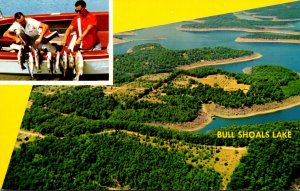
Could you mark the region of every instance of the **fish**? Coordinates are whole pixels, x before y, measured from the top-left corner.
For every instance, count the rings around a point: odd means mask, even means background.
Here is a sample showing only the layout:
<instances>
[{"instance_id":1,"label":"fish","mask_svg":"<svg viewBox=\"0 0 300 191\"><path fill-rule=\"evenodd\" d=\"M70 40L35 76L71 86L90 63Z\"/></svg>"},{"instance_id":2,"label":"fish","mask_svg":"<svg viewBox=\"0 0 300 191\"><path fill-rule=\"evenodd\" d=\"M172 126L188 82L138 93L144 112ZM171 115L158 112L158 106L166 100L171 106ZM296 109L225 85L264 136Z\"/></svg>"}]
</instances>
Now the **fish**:
<instances>
[{"instance_id":1,"label":"fish","mask_svg":"<svg viewBox=\"0 0 300 191\"><path fill-rule=\"evenodd\" d=\"M59 67L60 58L60 54L59 51L57 51L56 56L55 63L54 72L56 73Z\"/></svg>"},{"instance_id":2,"label":"fish","mask_svg":"<svg viewBox=\"0 0 300 191\"><path fill-rule=\"evenodd\" d=\"M47 66L47 70L48 68L49 73L51 73L51 62L52 56L51 52L47 52L46 60Z\"/></svg>"},{"instance_id":3,"label":"fish","mask_svg":"<svg viewBox=\"0 0 300 191\"><path fill-rule=\"evenodd\" d=\"M65 50L61 56L60 64L61 66L60 65L61 73L62 71L64 77L68 76L67 75L68 63L67 56L67 52L66 54Z\"/></svg>"},{"instance_id":4,"label":"fish","mask_svg":"<svg viewBox=\"0 0 300 191\"><path fill-rule=\"evenodd\" d=\"M35 69L36 68L39 73L41 69L40 66L40 58L38 49L35 49L34 52L35 65Z\"/></svg>"},{"instance_id":5,"label":"fish","mask_svg":"<svg viewBox=\"0 0 300 191\"><path fill-rule=\"evenodd\" d=\"M22 46L20 46L19 49L17 56L19 65L20 65L22 70L26 69L25 65L24 67L25 59L26 59L25 56L24 47Z\"/></svg>"},{"instance_id":6,"label":"fish","mask_svg":"<svg viewBox=\"0 0 300 191\"><path fill-rule=\"evenodd\" d=\"M72 74L76 73L74 71L75 66L75 62L71 52L70 52L68 56L69 66L70 71L74 73Z\"/></svg>"},{"instance_id":7,"label":"fish","mask_svg":"<svg viewBox=\"0 0 300 191\"><path fill-rule=\"evenodd\" d=\"M34 64L34 60L33 56L31 52L28 53L29 58L28 56L28 63L27 61L28 65L28 69L32 79L33 79L33 72Z\"/></svg>"},{"instance_id":8,"label":"fish","mask_svg":"<svg viewBox=\"0 0 300 191\"><path fill-rule=\"evenodd\" d=\"M75 72L76 76L75 76L74 80L79 81L79 77L84 74L83 73L84 62L83 57L80 51L79 50L76 54L75 59Z\"/></svg>"}]
</instances>

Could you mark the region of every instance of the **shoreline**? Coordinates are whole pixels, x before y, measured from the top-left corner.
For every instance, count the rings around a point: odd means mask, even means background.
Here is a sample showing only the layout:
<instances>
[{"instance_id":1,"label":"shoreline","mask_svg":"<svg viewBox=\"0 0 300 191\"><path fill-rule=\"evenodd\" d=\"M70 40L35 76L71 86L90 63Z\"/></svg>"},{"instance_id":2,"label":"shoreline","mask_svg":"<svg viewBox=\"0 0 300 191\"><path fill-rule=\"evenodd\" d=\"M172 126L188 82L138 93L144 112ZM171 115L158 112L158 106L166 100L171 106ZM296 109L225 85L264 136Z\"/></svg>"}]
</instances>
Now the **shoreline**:
<instances>
[{"instance_id":1,"label":"shoreline","mask_svg":"<svg viewBox=\"0 0 300 191\"><path fill-rule=\"evenodd\" d=\"M296 44L300 44L300 40L292 39L270 39L254 38L245 38L239 37L235 39L235 42L252 42L254 43L259 42L276 43L287 43Z\"/></svg>"},{"instance_id":2,"label":"shoreline","mask_svg":"<svg viewBox=\"0 0 300 191\"><path fill-rule=\"evenodd\" d=\"M161 126L165 128L175 129L175 130L187 132L191 132L199 130L205 128L208 124L212 122L212 116L208 114L204 111L202 110L201 112L200 110L196 118L192 121L175 123L158 123L160 122L146 123L147 124L157 126Z\"/></svg>"},{"instance_id":3,"label":"shoreline","mask_svg":"<svg viewBox=\"0 0 300 191\"><path fill-rule=\"evenodd\" d=\"M229 119L234 119L251 117L259 115L268 114L276 112L295 107L300 105L300 96L294 96L284 100L281 102L275 102L267 103L263 105L255 105L251 107L234 109L232 108L225 108L221 106L214 103L206 104L202 104L202 109L194 120L189 122L175 123L147 123L147 124L165 127L166 128L175 129L181 131L185 131L189 132L196 131L203 129L209 124L213 121L213 117L217 116L218 117Z\"/></svg>"},{"instance_id":4,"label":"shoreline","mask_svg":"<svg viewBox=\"0 0 300 191\"><path fill-rule=\"evenodd\" d=\"M117 35L128 36L133 36L137 35L137 33L133 31L125 31L127 32L122 32L116 33L113 35Z\"/></svg>"},{"instance_id":5,"label":"shoreline","mask_svg":"<svg viewBox=\"0 0 300 191\"><path fill-rule=\"evenodd\" d=\"M178 27L175 29L182 31L202 32L215 31L236 31L251 32L256 33L254 32L261 33L273 33L284 34L299 35L300 33L300 32L294 31L282 31L278 30L262 29L253 29L245 28L231 27L225 28L227 27L213 28L186 28Z\"/></svg>"},{"instance_id":6,"label":"shoreline","mask_svg":"<svg viewBox=\"0 0 300 191\"><path fill-rule=\"evenodd\" d=\"M240 57L238 58L232 58L219 60L213 61L205 61L201 62L201 61L187 65L180 66L177 68L184 70L188 70L196 68L205 66L218 65L230 64L234 63L241 62L249 61L258 59L262 57L262 55L258 53L254 52L252 55Z\"/></svg>"},{"instance_id":7,"label":"shoreline","mask_svg":"<svg viewBox=\"0 0 300 191\"><path fill-rule=\"evenodd\" d=\"M275 102L267 103L263 105L255 105L251 107L243 108L239 108L235 109L231 108L225 108L219 105L213 103L209 104L203 104L203 108L205 107L207 112L213 115L223 118L233 119L238 118L243 118L250 117L258 115L273 113L279 111L291 108L300 105L300 96L294 96L284 100L281 102ZM228 113L232 113L229 116Z\"/></svg>"},{"instance_id":8,"label":"shoreline","mask_svg":"<svg viewBox=\"0 0 300 191\"><path fill-rule=\"evenodd\" d=\"M113 45L115 45L129 42L134 41L130 39L119 39L114 37L113 40Z\"/></svg>"}]
</instances>

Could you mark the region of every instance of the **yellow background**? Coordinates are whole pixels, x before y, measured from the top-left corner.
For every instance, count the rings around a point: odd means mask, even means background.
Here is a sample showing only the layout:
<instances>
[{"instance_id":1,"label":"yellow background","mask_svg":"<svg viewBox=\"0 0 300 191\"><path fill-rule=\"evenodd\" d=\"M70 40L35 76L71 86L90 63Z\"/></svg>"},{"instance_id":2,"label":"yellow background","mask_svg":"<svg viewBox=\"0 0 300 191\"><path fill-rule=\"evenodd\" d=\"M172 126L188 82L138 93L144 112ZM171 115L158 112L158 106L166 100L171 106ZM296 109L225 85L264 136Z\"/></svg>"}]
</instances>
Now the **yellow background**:
<instances>
[{"instance_id":1,"label":"yellow background","mask_svg":"<svg viewBox=\"0 0 300 191\"><path fill-rule=\"evenodd\" d=\"M16 86L0 85L0 124L1 122L0 129L0 143L1 141L0 148L0 187L1 189L5 175L14 146L16 139L20 126L27 102L31 90L31 86L25 85Z\"/></svg>"},{"instance_id":2,"label":"yellow background","mask_svg":"<svg viewBox=\"0 0 300 191\"><path fill-rule=\"evenodd\" d=\"M113 0L113 13L114 33L127 31L137 29L153 26L176 22L198 18L221 14L249 9L290 2L294 2L291 0L206 0L208 1L202 0Z\"/></svg>"},{"instance_id":3,"label":"yellow background","mask_svg":"<svg viewBox=\"0 0 300 191\"><path fill-rule=\"evenodd\" d=\"M154 26L175 22L226 13L278 4L292 2L291 0L211 0L209 1L199 0L122 0L113 0L113 29L114 33ZM0 86L0 120L1 124L0 129L0 138L1 142L0 147L0 189L2 187L3 182L19 129L31 89L31 86L4 86Z\"/></svg>"}]
</instances>

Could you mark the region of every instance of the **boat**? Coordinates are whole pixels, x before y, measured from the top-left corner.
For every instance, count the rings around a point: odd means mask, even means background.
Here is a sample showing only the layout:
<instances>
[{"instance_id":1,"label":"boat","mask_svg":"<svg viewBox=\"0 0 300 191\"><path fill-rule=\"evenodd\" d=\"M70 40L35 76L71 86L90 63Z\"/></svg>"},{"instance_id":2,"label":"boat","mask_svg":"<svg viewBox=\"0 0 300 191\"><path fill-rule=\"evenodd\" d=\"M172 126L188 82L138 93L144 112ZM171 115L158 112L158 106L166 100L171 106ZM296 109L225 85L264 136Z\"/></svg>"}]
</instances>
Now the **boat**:
<instances>
[{"instance_id":1,"label":"boat","mask_svg":"<svg viewBox=\"0 0 300 191\"><path fill-rule=\"evenodd\" d=\"M99 41L100 49L95 50L81 51L84 61L83 75L90 74L109 74L109 55L108 51L109 33L109 16L108 11L99 11L95 12L90 12L95 15L97 19L97 36ZM4 33L15 20L13 16L0 16L0 74L17 74L30 75L28 68L23 71L18 63L17 50L10 47L16 43L12 40L3 36ZM77 13L50 13L48 14L36 14L24 15L28 18L32 18L47 24L51 30L50 34L57 34L57 37L50 40L50 44L51 43L58 46L66 30ZM46 60L47 56L45 51L41 53L42 62L40 71L34 71L34 74L49 74L46 64ZM71 41L72 35L76 34L71 34L66 42ZM72 52L73 56L75 56L76 52ZM51 57L55 57L55 53L53 53Z\"/></svg>"}]
</instances>

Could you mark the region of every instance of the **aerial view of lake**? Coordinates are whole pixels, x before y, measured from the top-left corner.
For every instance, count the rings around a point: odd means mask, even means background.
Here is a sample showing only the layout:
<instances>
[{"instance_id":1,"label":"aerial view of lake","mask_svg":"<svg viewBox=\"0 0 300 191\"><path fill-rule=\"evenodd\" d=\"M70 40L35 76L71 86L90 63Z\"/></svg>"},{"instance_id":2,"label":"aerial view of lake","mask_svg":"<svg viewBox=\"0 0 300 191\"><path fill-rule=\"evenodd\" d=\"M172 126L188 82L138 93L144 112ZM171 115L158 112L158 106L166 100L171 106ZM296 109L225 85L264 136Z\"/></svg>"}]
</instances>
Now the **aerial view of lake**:
<instances>
[{"instance_id":1,"label":"aerial view of lake","mask_svg":"<svg viewBox=\"0 0 300 191\"><path fill-rule=\"evenodd\" d=\"M300 73L300 59L299 55L300 51L300 44L274 43L241 43L235 42L235 38L248 34L247 32L233 31L221 31L199 32L185 32L176 30L176 28L189 22L180 22L161 26L138 30L134 31L137 35L129 36L124 36L124 38L134 40L123 44L114 45L114 54L121 54L126 53L126 51L136 45L150 42L159 43L165 47L171 49L187 49L201 47L210 47L223 46L241 49L253 50L263 55L263 57L259 59L246 62L215 66L215 67L234 72L241 72L246 67L264 64L277 65L283 66ZM252 117L233 119L226 119L217 117L207 126L198 132L205 132L219 127L223 127L231 125L237 125L272 122L279 120L299 120L300 106L297 106L292 108L272 113L260 115ZM285 30L300 30L300 22L293 22L294 28L286 28Z\"/></svg>"}]
</instances>

